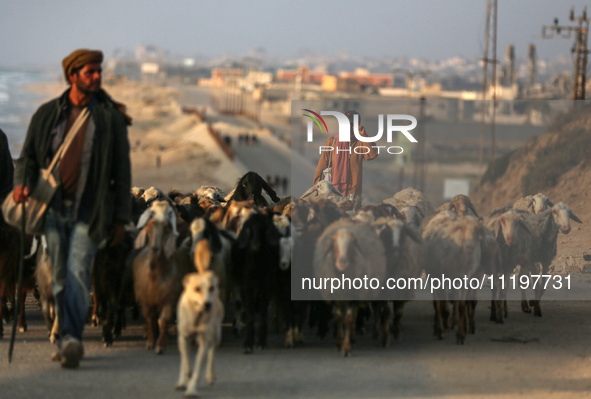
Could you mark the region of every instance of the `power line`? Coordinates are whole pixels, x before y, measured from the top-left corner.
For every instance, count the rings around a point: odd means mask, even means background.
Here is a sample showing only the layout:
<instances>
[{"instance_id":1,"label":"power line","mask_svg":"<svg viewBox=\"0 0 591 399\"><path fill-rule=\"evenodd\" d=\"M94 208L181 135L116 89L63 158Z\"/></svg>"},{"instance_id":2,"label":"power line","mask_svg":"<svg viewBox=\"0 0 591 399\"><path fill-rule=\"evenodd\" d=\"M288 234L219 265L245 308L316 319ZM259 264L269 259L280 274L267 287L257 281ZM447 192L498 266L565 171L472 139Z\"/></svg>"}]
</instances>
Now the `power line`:
<instances>
[{"instance_id":1,"label":"power line","mask_svg":"<svg viewBox=\"0 0 591 399\"><path fill-rule=\"evenodd\" d=\"M573 85L573 100L585 100L586 75L587 69L587 55L590 53L587 47L588 39L589 23L591 20L587 18L587 12L585 7L580 17L575 17L574 12L572 8L569 15L569 20L573 22L577 22L578 26L559 25L559 19L554 17L554 25L544 25L542 29L542 37L547 39L556 37L570 39L574 34L575 40L571 52L576 55L574 80Z\"/></svg>"}]
</instances>

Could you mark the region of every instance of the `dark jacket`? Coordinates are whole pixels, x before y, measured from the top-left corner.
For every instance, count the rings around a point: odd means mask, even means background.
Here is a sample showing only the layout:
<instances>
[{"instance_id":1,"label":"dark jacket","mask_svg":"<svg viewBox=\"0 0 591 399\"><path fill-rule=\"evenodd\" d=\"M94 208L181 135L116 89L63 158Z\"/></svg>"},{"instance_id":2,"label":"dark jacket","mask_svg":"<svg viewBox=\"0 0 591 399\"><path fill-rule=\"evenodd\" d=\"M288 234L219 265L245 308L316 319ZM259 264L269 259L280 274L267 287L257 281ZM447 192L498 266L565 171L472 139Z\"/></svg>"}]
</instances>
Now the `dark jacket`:
<instances>
[{"instance_id":1,"label":"dark jacket","mask_svg":"<svg viewBox=\"0 0 591 399\"><path fill-rule=\"evenodd\" d=\"M2 130L0 130L0 202L3 202L6 196L10 193L13 188L13 181L14 169L13 160L9 148L8 142L6 136ZM1 214L0 217L1 220Z\"/></svg>"},{"instance_id":2,"label":"dark jacket","mask_svg":"<svg viewBox=\"0 0 591 399\"><path fill-rule=\"evenodd\" d=\"M78 212L77 219L89 223L89 234L94 240L98 241L106 237L113 221L129 222L131 218L131 203L130 198L131 174L126 120L124 114L120 112L107 94L101 90L96 96L97 103L92 107L91 116L96 127L92 149L92 153L88 175ZM48 166L52 157L51 143L53 130L67 115L69 104L69 89L60 96L42 105L32 117L19 162L19 167L16 176L17 184L23 184L33 190L39 177L40 169Z\"/></svg>"}]
</instances>

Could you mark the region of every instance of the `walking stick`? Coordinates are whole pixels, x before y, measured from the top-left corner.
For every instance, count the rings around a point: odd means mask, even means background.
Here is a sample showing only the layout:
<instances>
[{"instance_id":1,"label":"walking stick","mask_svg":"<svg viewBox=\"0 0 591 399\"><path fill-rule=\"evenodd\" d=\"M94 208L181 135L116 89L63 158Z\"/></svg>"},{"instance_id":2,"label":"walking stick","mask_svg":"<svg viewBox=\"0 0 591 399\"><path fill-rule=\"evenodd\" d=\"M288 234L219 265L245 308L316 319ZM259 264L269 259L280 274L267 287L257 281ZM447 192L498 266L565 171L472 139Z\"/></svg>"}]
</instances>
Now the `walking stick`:
<instances>
[{"instance_id":1,"label":"walking stick","mask_svg":"<svg viewBox=\"0 0 591 399\"><path fill-rule=\"evenodd\" d=\"M22 288L24 269L25 236L26 213L25 208L25 202L21 203L22 216L20 238L20 257L18 275L18 282L17 286L15 306L13 323L11 337L8 354L8 362L11 363L15 340L16 330L18 319L18 314L20 306L20 297Z\"/></svg>"}]
</instances>

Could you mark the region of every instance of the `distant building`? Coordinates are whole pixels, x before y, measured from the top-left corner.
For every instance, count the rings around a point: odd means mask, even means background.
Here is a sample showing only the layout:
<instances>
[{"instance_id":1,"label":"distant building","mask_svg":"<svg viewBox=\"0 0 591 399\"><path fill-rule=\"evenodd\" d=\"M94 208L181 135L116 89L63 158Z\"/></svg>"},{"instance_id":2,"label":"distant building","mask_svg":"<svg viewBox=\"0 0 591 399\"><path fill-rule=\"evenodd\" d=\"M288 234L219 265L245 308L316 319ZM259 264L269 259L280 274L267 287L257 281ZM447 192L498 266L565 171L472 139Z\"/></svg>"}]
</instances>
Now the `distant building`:
<instances>
[{"instance_id":1,"label":"distant building","mask_svg":"<svg viewBox=\"0 0 591 399\"><path fill-rule=\"evenodd\" d=\"M301 79L300 82L306 84L322 84L323 79L326 75L326 72L317 72L309 71L309 68L306 66L301 66L296 70L288 69L290 70L282 69L278 69L276 76L277 81L284 82L296 82L296 80Z\"/></svg>"},{"instance_id":2,"label":"distant building","mask_svg":"<svg viewBox=\"0 0 591 399\"><path fill-rule=\"evenodd\" d=\"M322 83L322 91L333 92L339 91L350 92L360 91L361 89L359 84L356 80L348 79L344 79L339 77L327 75L323 78Z\"/></svg>"},{"instance_id":3,"label":"distant building","mask_svg":"<svg viewBox=\"0 0 591 399\"><path fill-rule=\"evenodd\" d=\"M204 79L206 78L199 79L199 85L203 86L214 87L237 86L239 81L244 77L244 71L241 69L231 69L220 68L212 70L210 79Z\"/></svg>"},{"instance_id":4,"label":"distant building","mask_svg":"<svg viewBox=\"0 0 591 399\"><path fill-rule=\"evenodd\" d=\"M339 73L339 78L346 80L351 80L356 82L362 89L365 87L376 87L380 88L393 86L393 79L392 75L388 74L371 74L366 70L358 70L354 73L344 72Z\"/></svg>"}]
</instances>

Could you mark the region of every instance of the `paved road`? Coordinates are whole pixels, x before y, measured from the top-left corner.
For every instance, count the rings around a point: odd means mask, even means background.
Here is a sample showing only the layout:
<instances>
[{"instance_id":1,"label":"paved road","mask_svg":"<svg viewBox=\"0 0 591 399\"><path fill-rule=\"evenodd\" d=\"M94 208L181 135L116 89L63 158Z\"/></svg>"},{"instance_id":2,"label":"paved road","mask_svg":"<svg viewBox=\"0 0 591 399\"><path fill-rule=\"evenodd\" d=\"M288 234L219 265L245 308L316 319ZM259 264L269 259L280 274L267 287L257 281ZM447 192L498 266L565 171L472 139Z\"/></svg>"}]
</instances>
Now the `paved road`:
<instances>
[{"instance_id":1,"label":"paved road","mask_svg":"<svg viewBox=\"0 0 591 399\"><path fill-rule=\"evenodd\" d=\"M519 312L519 303L510 303L510 316L504 326L488 322L488 305L483 301L477 310L477 334L469 337L464 347L455 345L454 333L448 333L442 342L432 336L432 306L430 302L410 302L405 309L402 340L384 349L367 334L360 336L350 358L344 358L337 352L332 337L321 341L310 328L306 329L306 344L294 349L285 349L281 346L283 334L271 331L269 348L246 355L242 354L240 340L231 335L229 327L223 329L224 340L216 358L217 383L212 386L201 386L202 397L213 398L298 398L475 397L565 397L588 397L591 393L591 359L589 303L545 303L543 319ZM164 355L156 355L145 350L141 325L133 322L111 348L102 348L99 329L88 326L85 332L86 356L78 370L64 370L48 360L54 348L48 342L40 313L35 304L29 301L29 332L18 333L13 363L8 366L6 359L8 340L0 340L0 398L110 398L180 398L183 394L173 390L179 368L179 357L174 338L170 340Z\"/></svg>"}]
</instances>

